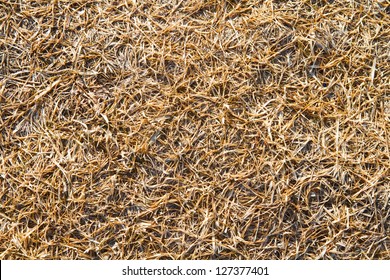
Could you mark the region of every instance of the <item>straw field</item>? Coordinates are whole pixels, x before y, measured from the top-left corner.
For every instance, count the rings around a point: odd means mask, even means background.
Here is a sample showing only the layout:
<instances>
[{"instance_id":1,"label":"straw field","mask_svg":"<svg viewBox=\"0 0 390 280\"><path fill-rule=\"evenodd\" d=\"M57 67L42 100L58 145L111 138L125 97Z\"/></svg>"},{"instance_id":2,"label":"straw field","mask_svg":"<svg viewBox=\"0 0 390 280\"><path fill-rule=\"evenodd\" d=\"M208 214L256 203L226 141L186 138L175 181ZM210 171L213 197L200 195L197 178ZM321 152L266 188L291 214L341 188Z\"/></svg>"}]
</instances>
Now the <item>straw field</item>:
<instances>
[{"instance_id":1,"label":"straw field","mask_svg":"<svg viewBox=\"0 0 390 280\"><path fill-rule=\"evenodd\" d=\"M390 259L390 3L386 0L327 0L260 1L210 0L32 1L0 0L0 259Z\"/></svg>"}]
</instances>

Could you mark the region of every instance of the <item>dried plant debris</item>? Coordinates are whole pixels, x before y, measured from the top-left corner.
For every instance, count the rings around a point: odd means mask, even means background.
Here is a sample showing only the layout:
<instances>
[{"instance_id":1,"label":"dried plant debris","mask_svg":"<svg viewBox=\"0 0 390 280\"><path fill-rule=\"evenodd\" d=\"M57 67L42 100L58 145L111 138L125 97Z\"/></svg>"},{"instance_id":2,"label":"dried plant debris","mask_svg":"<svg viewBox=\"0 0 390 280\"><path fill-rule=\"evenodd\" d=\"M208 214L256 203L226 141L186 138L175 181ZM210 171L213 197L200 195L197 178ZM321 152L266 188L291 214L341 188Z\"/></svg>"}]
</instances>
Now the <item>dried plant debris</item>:
<instances>
[{"instance_id":1,"label":"dried plant debris","mask_svg":"<svg viewBox=\"0 0 390 280\"><path fill-rule=\"evenodd\" d=\"M32 1L0 0L0 259L390 259L390 16L390 2L385 0L343 1L271 1L198 0L170 1L162 0L92 1L82 0Z\"/></svg>"}]
</instances>

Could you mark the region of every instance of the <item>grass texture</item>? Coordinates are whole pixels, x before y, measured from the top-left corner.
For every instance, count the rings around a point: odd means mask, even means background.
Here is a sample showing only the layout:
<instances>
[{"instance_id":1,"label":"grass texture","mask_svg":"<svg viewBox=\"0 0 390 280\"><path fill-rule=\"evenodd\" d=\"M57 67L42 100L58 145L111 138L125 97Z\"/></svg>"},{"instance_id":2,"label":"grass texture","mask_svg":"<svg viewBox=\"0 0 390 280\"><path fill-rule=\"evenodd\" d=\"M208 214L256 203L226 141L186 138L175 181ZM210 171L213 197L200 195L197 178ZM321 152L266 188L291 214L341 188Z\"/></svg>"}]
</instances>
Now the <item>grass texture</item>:
<instances>
[{"instance_id":1,"label":"grass texture","mask_svg":"<svg viewBox=\"0 0 390 280\"><path fill-rule=\"evenodd\" d=\"M299 0L287 1L182 0L72 1L0 1L0 259L390 259L390 93L390 1Z\"/></svg>"}]
</instances>

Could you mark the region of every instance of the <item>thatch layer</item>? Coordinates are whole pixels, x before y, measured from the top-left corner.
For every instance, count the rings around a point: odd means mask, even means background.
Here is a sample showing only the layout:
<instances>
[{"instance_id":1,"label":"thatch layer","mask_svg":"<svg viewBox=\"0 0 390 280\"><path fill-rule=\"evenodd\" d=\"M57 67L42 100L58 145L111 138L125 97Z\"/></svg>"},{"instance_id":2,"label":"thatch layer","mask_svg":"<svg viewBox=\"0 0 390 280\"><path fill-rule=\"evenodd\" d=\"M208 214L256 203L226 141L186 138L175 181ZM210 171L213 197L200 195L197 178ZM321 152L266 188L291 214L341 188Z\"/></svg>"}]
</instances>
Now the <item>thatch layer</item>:
<instances>
[{"instance_id":1,"label":"thatch layer","mask_svg":"<svg viewBox=\"0 0 390 280\"><path fill-rule=\"evenodd\" d=\"M308 1L233 1L192 0L176 1L153 0L113 1L0 1L0 259L390 259L390 159L390 42L389 1Z\"/></svg>"}]
</instances>

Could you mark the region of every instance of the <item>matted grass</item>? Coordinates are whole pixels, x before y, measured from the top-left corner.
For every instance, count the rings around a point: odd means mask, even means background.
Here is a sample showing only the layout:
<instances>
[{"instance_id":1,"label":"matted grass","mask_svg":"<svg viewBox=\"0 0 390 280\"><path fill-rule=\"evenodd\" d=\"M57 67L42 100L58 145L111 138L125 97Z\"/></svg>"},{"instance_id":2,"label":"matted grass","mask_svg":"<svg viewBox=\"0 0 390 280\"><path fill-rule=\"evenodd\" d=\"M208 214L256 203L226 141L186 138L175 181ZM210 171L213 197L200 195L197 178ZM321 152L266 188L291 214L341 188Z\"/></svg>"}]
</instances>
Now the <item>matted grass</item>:
<instances>
[{"instance_id":1,"label":"matted grass","mask_svg":"<svg viewBox=\"0 0 390 280\"><path fill-rule=\"evenodd\" d=\"M165 1L161 0L105 1L1 1L0 6L0 259L390 259L390 161L389 157L390 129L390 8L389 1L296 1Z\"/></svg>"}]
</instances>

